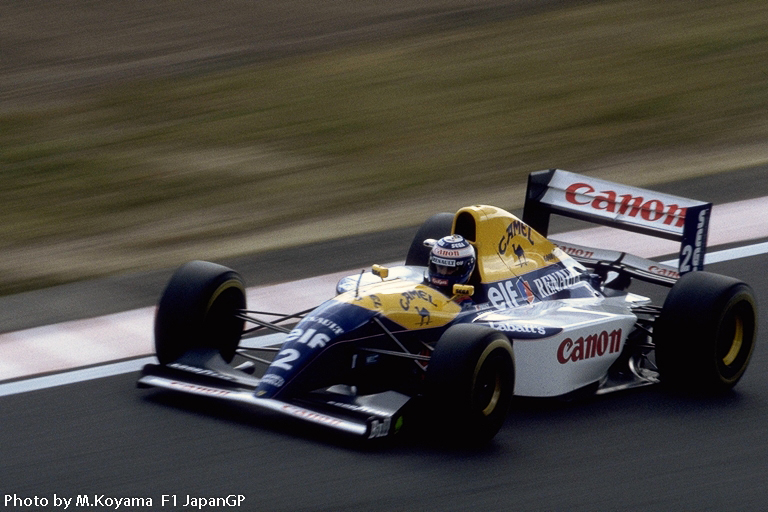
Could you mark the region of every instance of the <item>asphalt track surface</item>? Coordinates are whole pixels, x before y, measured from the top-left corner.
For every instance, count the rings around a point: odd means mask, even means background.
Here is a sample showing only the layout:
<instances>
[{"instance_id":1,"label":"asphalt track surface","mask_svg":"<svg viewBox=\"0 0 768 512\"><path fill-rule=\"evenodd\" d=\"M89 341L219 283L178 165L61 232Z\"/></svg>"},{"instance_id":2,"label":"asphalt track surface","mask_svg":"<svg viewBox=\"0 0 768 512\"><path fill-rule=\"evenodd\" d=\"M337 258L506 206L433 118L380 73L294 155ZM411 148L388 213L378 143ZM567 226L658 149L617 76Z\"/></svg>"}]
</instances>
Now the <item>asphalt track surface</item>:
<instances>
[{"instance_id":1,"label":"asphalt track surface","mask_svg":"<svg viewBox=\"0 0 768 512\"><path fill-rule=\"evenodd\" d=\"M571 402L530 400L517 402L510 417L491 445L478 451L462 451L436 445L421 437L407 437L392 445L369 448L282 419L256 415L237 406L155 390L136 390L134 373L0 398L0 510L43 510L35 507L14 507L12 498L45 498L52 510L54 497L74 498L88 496L152 498L153 510L174 510L168 503L162 507L162 495L176 495L179 510L189 496L206 498L245 495L239 510L271 511L334 510L764 510L768 495L763 471L768 464L768 373L768 353L763 342L758 344L749 370L734 392L714 400L671 395L656 387ZM765 195L764 169L752 169L730 176L658 187L664 191L719 203ZM760 318L767 318L768 254L709 265L708 270L734 276L750 283L757 292ZM101 315L111 298L97 295L114 291L108 282L48 291L51 302L72 303L82 298L71 294L82 290L103 310L89 309ZM285 253L294 275L332 271L334 265L357 266L357 261L344 261L349 251L334 254L326 249L327 262L315 260L311 268L298 268L300 258ZM126 307L145 306L151 289L162 284L163 271L140 285L138 275L127 279L138 291ZM281 259L278 254L251 258L254 267L243 273L268 270ZM392 233L371 236L366 243L384 240L383 254L391 250ZM328 243L324 248L349 248L350 241ZM44 292L39 292L35 304L45 310ZM763 321L759 338L766 338Z\"/></svg>"}]
</instances>

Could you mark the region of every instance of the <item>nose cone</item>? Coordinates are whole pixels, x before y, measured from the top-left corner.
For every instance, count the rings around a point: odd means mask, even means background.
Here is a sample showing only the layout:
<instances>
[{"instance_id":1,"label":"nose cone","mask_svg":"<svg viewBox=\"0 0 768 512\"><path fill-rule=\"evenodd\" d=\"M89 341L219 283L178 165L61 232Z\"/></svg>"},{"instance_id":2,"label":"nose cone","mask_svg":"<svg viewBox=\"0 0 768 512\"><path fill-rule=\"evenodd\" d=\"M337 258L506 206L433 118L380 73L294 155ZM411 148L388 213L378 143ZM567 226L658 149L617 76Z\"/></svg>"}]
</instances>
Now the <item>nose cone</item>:
<instances>
[{"instance_id":1,"label":"nose cone","mask_svg":"<svg viewBox=\"0 0 768 512\"><path fill-rule=\"evenodd\" d=\"M279 352L268 368L255 392L256 397L271 398L285 391L299 374L307 372L317 356L341 340L349 340L354 331L367 323L378 312L357 305L335 300L329 300L300 321L292 331L288 333Z\"/></svg>"}]
</instances>

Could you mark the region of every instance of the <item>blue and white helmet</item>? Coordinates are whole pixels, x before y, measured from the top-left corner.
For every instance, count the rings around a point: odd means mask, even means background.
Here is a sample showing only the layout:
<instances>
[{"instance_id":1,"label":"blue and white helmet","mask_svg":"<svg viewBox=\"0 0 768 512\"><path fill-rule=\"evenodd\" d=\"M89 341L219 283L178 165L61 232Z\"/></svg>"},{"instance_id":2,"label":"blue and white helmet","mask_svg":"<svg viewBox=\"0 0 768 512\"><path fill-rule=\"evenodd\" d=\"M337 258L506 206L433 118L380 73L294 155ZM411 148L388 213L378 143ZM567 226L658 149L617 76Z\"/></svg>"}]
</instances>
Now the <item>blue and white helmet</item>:
<instances>
[{"instance_id":1,"label":"blue and white helmet","mask_svg":"<svg viewBox=\"0 0 768 512\"><path fill-rule=\"evenodd\" d=\"M449 235L438 240L433 246L430 253L427 279L430 284L436 287L451 290L454 284L465 284L469 279L475 267L476 259L474 247L460 235Z\"/></svg>"}]
</instances>

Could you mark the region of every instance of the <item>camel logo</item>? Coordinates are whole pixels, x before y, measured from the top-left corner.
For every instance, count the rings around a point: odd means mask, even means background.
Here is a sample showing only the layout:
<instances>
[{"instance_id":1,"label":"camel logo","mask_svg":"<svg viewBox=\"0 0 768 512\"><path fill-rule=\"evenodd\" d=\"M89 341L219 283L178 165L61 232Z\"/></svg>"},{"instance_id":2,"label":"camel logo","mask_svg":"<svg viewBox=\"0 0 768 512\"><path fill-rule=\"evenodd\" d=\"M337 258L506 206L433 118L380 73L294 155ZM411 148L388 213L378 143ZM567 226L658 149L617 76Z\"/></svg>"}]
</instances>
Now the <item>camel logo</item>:
<instances>
[{"instance_id":1,"label":"camel logo","mask_svg":"<svg viewBox=\"0 0 768 512\"><path fill-rule=\"evenodd\" d=\"M420 326L429 325L431 318L429 310L425 307L421 308L417 306L415 308L421 319L419 324Z\"/></svg>"},{"instance_id":2,"label":"camel logo","mask_svg":"<svg viewBox=\"0 0 768 512\"><path fill-rule=\"evenodd\" d=\"M524 237L531 245L535 245L532 239L532 229L521 221L515 220L509 224L505 233L500 240L498 246L498 251L500 255L505 255L510 246L511 245L518 260L520 259L520 254L524 254L522 247L520 245L510 244L511 239L518 235Z\"/></svg>"},{"instance_id":3,"label":"camel logo","mask_svg":"<svg viewBox=\"0 0 768 512\"><path fill-rule=\"evenodd\" d=\"M527 264L527 260L524 249L523 249L521 245L513 245L514 254L519 264L523 265Z\"/></svg>"}]
</instances>

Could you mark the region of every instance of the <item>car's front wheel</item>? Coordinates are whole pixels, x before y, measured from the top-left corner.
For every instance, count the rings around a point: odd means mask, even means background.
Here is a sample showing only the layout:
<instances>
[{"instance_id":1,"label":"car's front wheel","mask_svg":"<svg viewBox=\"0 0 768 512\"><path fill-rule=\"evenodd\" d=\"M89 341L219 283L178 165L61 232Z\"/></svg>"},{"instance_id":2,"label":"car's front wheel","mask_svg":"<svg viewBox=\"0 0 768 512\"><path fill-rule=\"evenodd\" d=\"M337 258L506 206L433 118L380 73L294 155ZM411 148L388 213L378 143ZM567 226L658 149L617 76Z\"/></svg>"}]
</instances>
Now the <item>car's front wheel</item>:
<instances>
[{"instance_id":1,"label":"car's front wheel","mask_svg":"<svg viewBox=\"0 0 768 512\"><path fill-rule=\"evenodd\" d=\"M245 322L236 315L246 306L244 282L236 272L224 266L204 261L192 261L179 268L172 276L161 297L156 310L154 329L156 356L161 364L167 364L175 361L190 350L200 348L217 348L226 362L233 360Z\"/></svg>"},{"instance_id":2,"label":"car's front wheel","mask_svg":"<svg viewBox=\"0 0 768 512\"><path fill-rule=\"evenodd\" d=\"M482 444L493 438L505 421L514 393L514 357L511 343L505 335L487 327L473 324L460 324L449 328L440 338L430 359L426 375L426 397L430 414L430 425L435 433L442 433L463 444Z\"/></svg>"}]
</instances>

